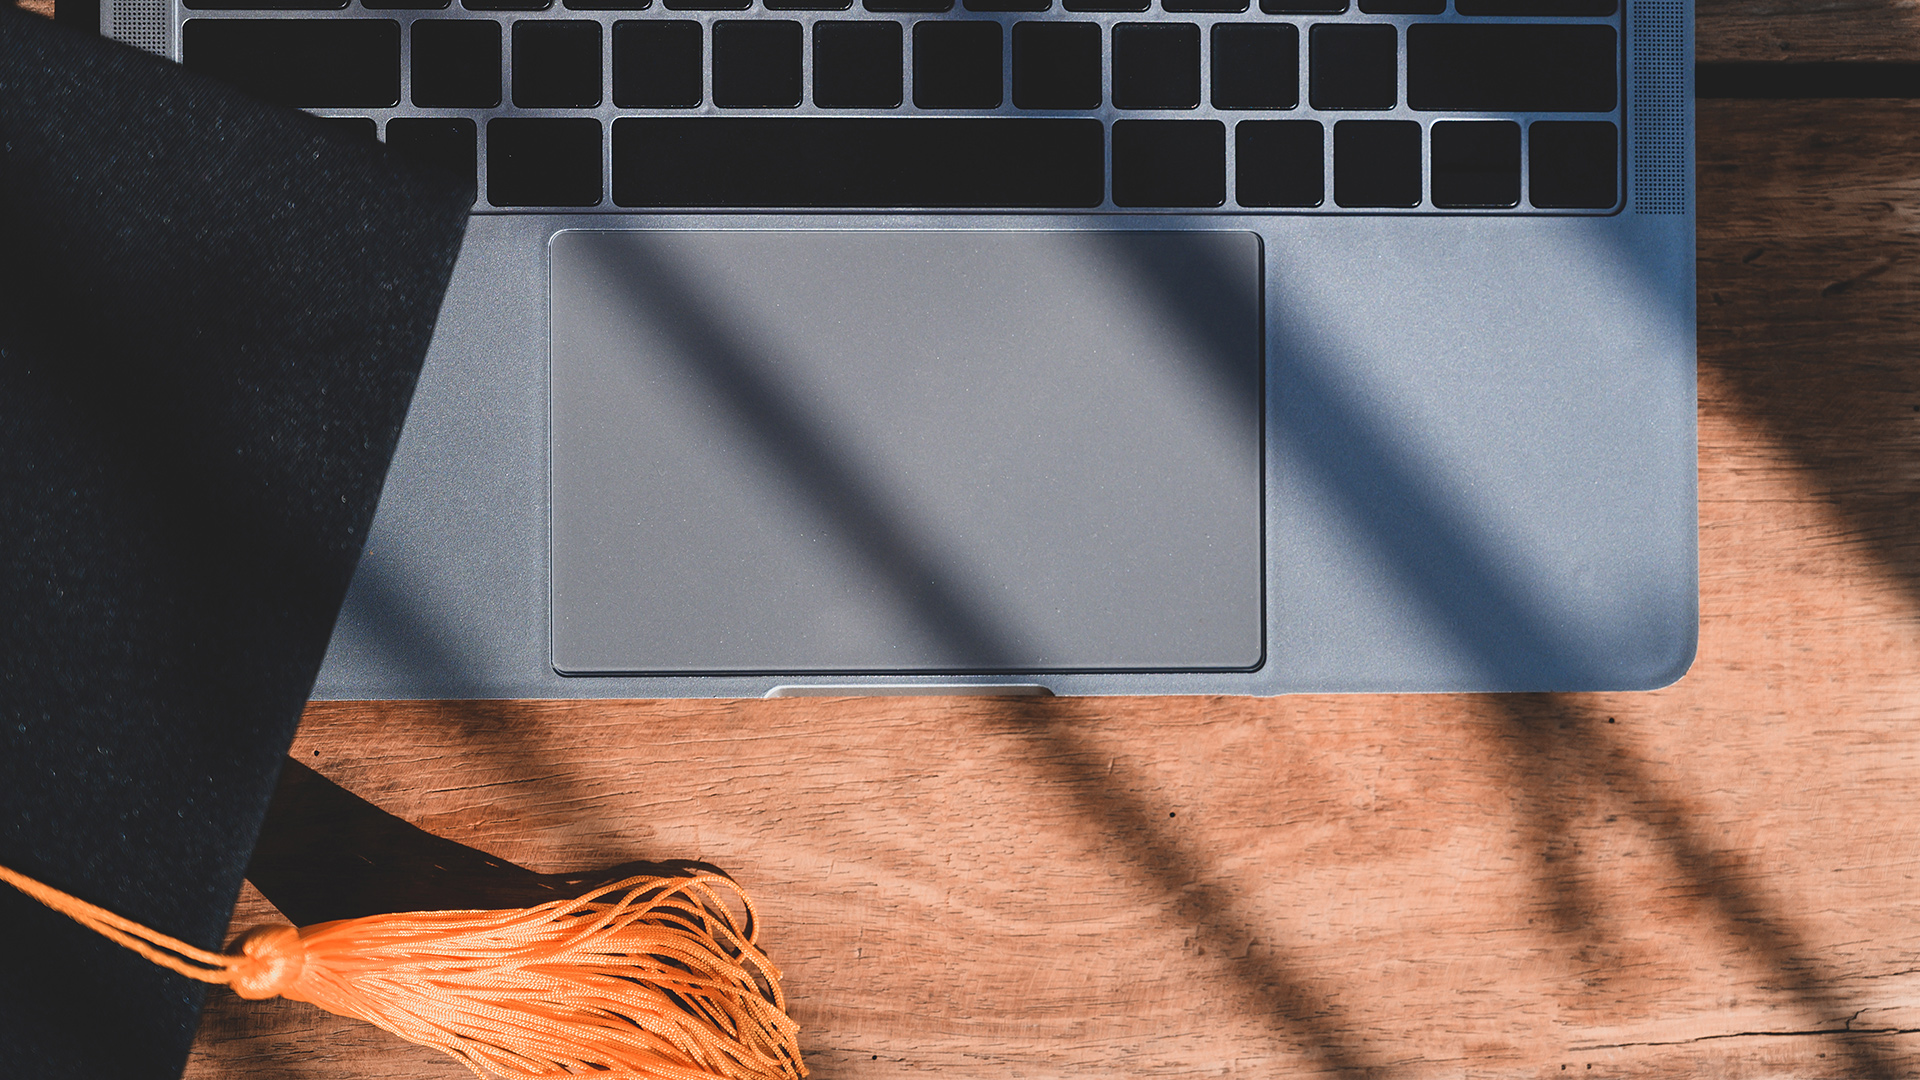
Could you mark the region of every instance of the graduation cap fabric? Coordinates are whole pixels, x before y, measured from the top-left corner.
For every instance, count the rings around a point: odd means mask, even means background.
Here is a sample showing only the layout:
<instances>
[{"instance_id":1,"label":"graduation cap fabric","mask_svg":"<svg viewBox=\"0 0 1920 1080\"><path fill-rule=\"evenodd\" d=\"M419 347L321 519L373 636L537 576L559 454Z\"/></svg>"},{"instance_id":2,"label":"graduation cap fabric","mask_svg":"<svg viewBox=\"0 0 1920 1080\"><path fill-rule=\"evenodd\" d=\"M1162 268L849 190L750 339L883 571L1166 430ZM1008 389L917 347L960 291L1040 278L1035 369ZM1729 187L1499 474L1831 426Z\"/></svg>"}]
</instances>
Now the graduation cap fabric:
<instances>
[{"instance_id":1,"label":"graduation cap fabric","mask_svg":"<svg viewBox=\"0 0 1920 1080\"><path fill-rule=\"evenodd\" d=\"M471 193L300 113L261 104L157 58L0 6L0 863L195 945L218 950L275 783L367 530L461 238ZM9 890L0 890L0 1067L8 1077L174 1077L182 1070L205 990Z\"/></svg>"}]
</instances>

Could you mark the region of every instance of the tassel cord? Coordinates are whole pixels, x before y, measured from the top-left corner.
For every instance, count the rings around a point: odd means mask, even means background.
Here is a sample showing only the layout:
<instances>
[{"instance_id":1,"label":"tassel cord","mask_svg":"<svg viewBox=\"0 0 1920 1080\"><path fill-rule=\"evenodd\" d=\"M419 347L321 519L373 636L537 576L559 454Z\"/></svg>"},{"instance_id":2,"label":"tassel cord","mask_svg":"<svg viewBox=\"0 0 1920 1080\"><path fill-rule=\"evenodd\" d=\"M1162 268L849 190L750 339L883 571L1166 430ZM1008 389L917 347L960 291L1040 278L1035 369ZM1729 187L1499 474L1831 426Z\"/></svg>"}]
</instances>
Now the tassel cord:
<instances>
[{"instance_id":1,"label":"tassel cord","mask_svg":"<svg viewBox=\"0 0 1920 1080\"><path fill-rule=\"evenodd\" d=\"M320 924L302 933L309 947L323 952L336 932L354 934L353 968L377 969L380 974L352 974L359 985L352 992L331 993L347 965L332 961L291 996L368 1020L414 1041L442 1044L441 1032L474 1042L495 1043L510 1030L518 1054L466 1045L457 1056L472 1065L471 1054L496 1070L543 1075L530 1068L530 1058L566 1057L589 1013L597 1035L652 1058L668 1043L682 1058L710 1066L685 1075L802 1074L790 1043L798 1028L785 1014L777 971L754 946L750 928L735 928L704 879L678 880L665 887L650 881L610 904L601 899L628 883L527 911L503 913L426 913L396 918L379 941L368 940L366 928ZM768 994L745 992L738 973L709 972L721 955L688 945L701 934L725 946L734 965L746 961L765 978ZM393 970L422 941L431 939L437 959ZM371 995L387 1003L377 1014L354 1007L357 1000ZM644 980L617 970L650 957ZM465 923L465 932L449 936L437 924ZM721 877L750 911L751 902L735 883ZM655 1058L648 1072L659 1076L666 1061ZM471 914L489 915L484 926L473 927ZM645 917L670 923L635 927ZM550 997L558 992L569 1006L556 1007Z\"/></svg>"},{"instance_id":2,"label":"tassel cord","mask_svg":"<svg viewBox=\"0 0 1920 1080\"><path fill-rule=\"evenodd\" d=\"M198 948L30 878L0 865L0 880L53 910L180 975L207 983L223 984L231 982L230 972L237 965L235 957Z\"/></svg>"}]
</instances>

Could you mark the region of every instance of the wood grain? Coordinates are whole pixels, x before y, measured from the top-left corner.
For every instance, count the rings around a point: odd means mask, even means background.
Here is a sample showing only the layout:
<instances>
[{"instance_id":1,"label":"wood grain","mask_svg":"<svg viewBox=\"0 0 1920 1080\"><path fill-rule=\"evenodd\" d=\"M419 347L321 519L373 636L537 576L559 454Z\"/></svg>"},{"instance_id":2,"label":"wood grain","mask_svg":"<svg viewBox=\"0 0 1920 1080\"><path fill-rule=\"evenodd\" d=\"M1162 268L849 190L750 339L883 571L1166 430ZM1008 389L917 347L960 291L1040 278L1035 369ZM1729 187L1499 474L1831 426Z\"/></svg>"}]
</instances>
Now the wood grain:
<instances>
[{"instance_id":1,"label":"wood grain","mask_svg":"<svg viewBox=\"0 0 1920 1080\"><path fill-rule=\"evenodd\" d=\"M1912 62L1920 59L1920 0L1696 0L1696 56L1701 61L1837 61Z\"/></svg>"},{"instance_id":2,"label":"wood grain","mask_svg":"<svg viewBox=\"0 0 1920 1080\"><path fill-rule=\"evenodd\" d=\"M1914 299L1920 108L1902 103L1793 104L1701 102L1700 194L1702 646L1695 669L1672 689L1636 695L566 703L333 704L311 706L294 752L323 774L424 828L547 873L637 858L700 857L731 869L757 898L817 1078L854 1080L922 1074L1039 1077L1146 1076L1895 1078L1920 1072L1920 520L1920 391ZM430 1080L468 1075L459 1065L306 1006L214 996L187 1076ZM273 916L250 894L235 925Z\"/></svg>"}]
</instances>

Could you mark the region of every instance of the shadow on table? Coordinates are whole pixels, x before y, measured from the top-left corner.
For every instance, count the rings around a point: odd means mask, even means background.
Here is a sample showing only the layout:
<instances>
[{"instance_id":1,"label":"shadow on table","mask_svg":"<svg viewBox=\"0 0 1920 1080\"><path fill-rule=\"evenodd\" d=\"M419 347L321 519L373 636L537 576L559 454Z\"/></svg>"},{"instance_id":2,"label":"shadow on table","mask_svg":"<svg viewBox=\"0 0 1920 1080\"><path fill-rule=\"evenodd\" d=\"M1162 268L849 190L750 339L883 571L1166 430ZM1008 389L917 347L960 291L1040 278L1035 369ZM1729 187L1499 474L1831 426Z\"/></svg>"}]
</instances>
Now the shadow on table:
<instances>
[{"instance_id":1,"label":"shadow on table","mask_svg":"<svg viewBox=\"0 0 1920 1080\"><path fill-rule=\"evenodd\" d=\"M725 875L719 867L693 860L633 861L577 873L541 874L425 831L365 801L291 757L286 762L246 877L296 926L394 912L522 908L577 896L598 885L630 876L677 877L700 871Z\"/></svg>"},{"instance_id":2,"label":"shadow on table","mask_svg":"<svg viewBox=\"0 0 1920 1080\"><path fill-rule=\"evenodd\" d=\"M1920 609L1920 365L1914 351L1920 316L1910 221L1920 143L1915 102L1886 100L1786 102L1723 100L1700 103L1700 127L1719 136L1701 141L1699 203L1703 227L1698 261L1701 361L1741 422L1790 457L1839 518L1841 535L1858 545L1894 576L1910 605Z\"/></svg>"},{"instance_id":3,"label":"shadow on table","mask_svg":"<svg viewBox=\"0 0 1920 1080\"><path fill-rule=\"evenodd\" d=\"M1592 867L1581 859L1575 825L1596 815L1630 817L1658 837L1677 892L1705 901L1713 929L1772 972L1768 983L1819 1020L1819 1028L1796 1034L1829 1036L1847 1075L1865 1080L1893 1080L1906 1074L1882 1036L1894 1034L1845 1027L1861 1008L1845 996L1788 915L1742 884L1752 873L1688 827L1700 815L1658 785L1608 731L1614 721L1571 695L1485 695L1475 700L1500 721L1526 847L1537 854L1532 871L1568 953L1587 953L1597 965L1618 948L1600 924L1609 902L1592 890ZM1209 954L1231 957L1248 938L1272 941L1272 930L1238 909L1228 892L1194 872L1199 858L1186 850L1162 813L1109 782L1105 756L1078 733L1076 714L1053 703L1007 703L1008 715L1022 720L1043 743L1038 757L1070 782L1062 786L1082 797L1086 816L1106 822L1109 835L1128 838L1137 862L1168 895L1180 898L1180 916L1193 921ZM1270 956L1227 960L1243 985L1268 999L1275 1030L1308 1040L1321 1071L1349 1080L1395 1076L1395 1067L1369 1058L1358 1032L1344 1024L1339 1009L1311 987L1304 973L1289 966L1280 947Z\"/></svg>"}]
</instances>

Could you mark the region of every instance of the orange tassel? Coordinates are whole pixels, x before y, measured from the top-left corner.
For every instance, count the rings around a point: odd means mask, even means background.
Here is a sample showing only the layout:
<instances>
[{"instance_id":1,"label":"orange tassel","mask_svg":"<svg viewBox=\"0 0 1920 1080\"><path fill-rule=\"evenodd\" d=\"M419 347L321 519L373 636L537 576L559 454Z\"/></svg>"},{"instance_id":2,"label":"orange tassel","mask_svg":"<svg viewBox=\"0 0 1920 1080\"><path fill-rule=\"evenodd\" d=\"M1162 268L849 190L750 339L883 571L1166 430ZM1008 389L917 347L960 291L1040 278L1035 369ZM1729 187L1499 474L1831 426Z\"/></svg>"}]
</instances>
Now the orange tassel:
<instances>
[{"instance_id":1,"label":"orange tassel","mask_svg":"<svg viewBox=\"0 0 1920 1080\"><path fill-rule=\"evenodd\" d=\"M163 966L200 981L228 984L242 998L284 997L363 1019L408 1040L443 1050L483 1077L538 1078L577 1076L670 1080L805 1078L794 1022L786 1014L777 970L758 947L752 902L732 879L706 872L684 877L630 877L578 897L519 910L418 912L339 920L298 929L285 925L256 927L237 938L228 954L203 951L0 866L1 880ZM717 884L732 890L747 910L743 928L712 889Z\"/></svg>"}]
</instances>

